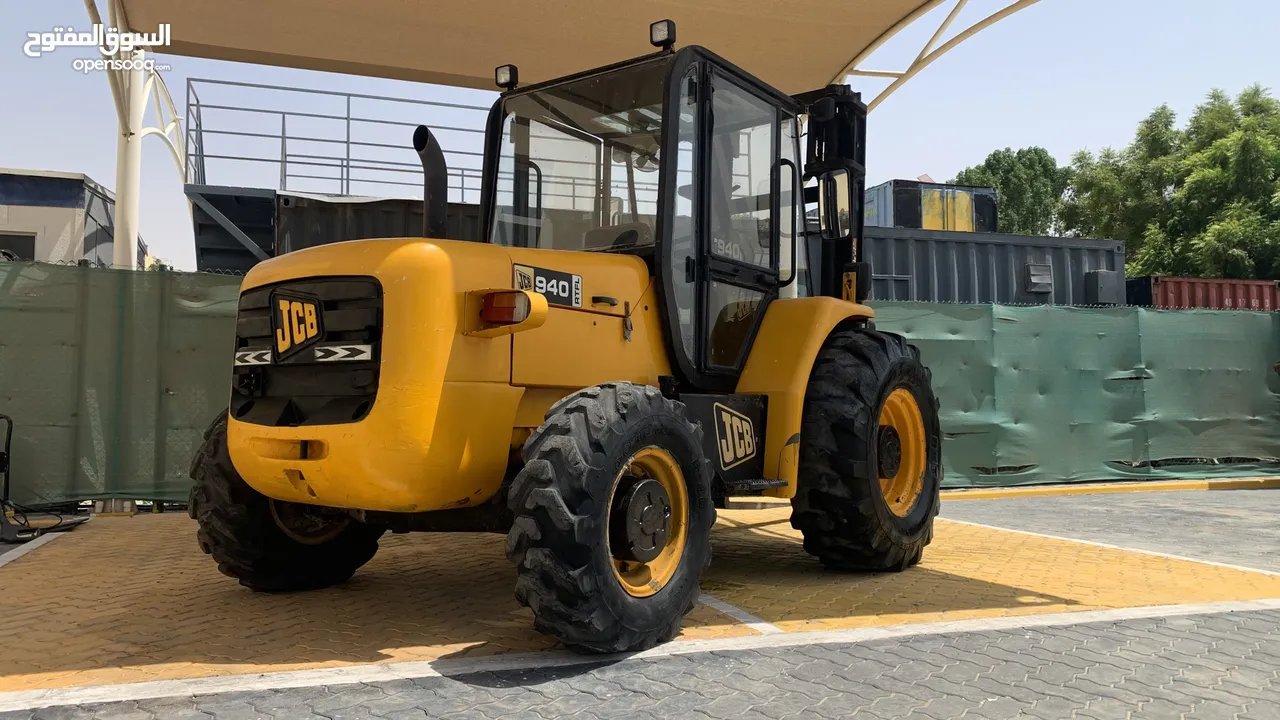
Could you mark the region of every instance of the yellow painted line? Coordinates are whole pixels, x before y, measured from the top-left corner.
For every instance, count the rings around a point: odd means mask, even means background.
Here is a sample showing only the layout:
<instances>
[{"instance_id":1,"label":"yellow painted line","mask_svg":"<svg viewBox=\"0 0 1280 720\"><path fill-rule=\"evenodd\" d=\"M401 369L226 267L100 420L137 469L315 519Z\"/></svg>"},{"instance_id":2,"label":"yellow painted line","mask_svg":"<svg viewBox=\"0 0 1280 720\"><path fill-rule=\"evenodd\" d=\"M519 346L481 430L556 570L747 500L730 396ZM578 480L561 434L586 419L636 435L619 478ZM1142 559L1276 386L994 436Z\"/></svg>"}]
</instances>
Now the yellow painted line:
<instances>
[{"instance_id":1,"label":"yellow painted line","mask_svg":"<svg viewBox=\"0 0 1280 720\"><path fill-rule=\"evenodd\" d=\"M1071 484L980 489L959 489L943 491L942 498L946 501L1012 498L1034 496L1056 496L1094 494L1163 491L1206 491L1280 488L1280 477L1255 478L1157 481L1132 481L1120 483L1090 484Z\"/></svg>"}]
</instances>

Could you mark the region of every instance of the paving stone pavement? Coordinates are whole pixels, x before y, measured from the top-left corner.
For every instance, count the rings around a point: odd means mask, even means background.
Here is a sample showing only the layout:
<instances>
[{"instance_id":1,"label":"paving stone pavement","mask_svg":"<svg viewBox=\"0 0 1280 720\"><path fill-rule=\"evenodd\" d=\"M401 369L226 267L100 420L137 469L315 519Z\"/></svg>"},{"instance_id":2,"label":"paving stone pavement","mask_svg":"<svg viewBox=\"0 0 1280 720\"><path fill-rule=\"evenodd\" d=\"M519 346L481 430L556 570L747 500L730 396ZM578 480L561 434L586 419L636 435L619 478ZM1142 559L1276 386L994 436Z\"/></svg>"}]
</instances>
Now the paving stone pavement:
<instances>
[{"instance_id":1,"label":"paving stone pavement","mask_svg":"<svg viewBox=\"0 0 1280 720\"><path fill-rule=\"evenodd\" d=\"M416 720L426 718L525 718L532 720L559 718L721 718L737 720L779 720L783 718L1039 719L1043 720L1140 718L1274 720L1280 717L1280 610L1130 620L1065 626L920 636L842 645L812 645L634 659L588 665L283 690L239 692L0 713L0 720L299 719Z\"/></svg>"},{"instance_id":2,"label":"paving stone pavement","mask_svg":"<svg viewBox=\"0 0 1280 720\"><path fill-rule=\"evenodd\" d=\"M1266 570L1280 572L1280 489L1259 490L1146 492L943 501L942 517L1020 530L1105 543Z\"/></svg>"}]
</instances>

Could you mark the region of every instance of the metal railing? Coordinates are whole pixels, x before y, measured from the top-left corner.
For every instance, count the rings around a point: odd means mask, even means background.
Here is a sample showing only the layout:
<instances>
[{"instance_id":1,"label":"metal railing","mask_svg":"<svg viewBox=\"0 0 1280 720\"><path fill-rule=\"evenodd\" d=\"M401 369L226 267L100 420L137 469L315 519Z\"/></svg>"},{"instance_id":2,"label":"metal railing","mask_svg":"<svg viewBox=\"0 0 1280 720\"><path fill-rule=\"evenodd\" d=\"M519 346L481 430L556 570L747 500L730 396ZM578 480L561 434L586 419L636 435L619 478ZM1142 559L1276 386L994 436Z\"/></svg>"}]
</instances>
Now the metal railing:
<instances>
[{"instance_id":1,"label":"metal railing","mask_svg":"<svg viewBox=\"0 0 1280 720\"><path fill-rule=\"evenodd\" d=\"M422 169L410 141L413 129L421 123L433 129L448 163L450 199L475 203L479 198L484 122L490 107L485 106L194 78L187 81L186 113L187 123L187 177L195 184L208 184L212 172L214 185L274 186L276 190L344 195L421 196ZM261 95L261 100L245 102L245 95Z\"/></svg>"},{"instance_id":2,"label":"metal railing","mask_svg":"<svg viewBox=\"0 0 1280 720\"><path fill-rule=\"evenodd\" d=\"M421 164L411 145L412 132L420 123L432 128L447 161L449 200L455 202L479 202L482 178L484 126L490 108L486 106L240 82L192 78L187 81L185 159L188 183L254 187L332 195L421 198L423 183ZM541 178L544 207L592 211L597 203L596 162L579 158L539 159L542 163L560 169ZM656 175L649 178L636 177L635 189L639 212L656 213L658 184ZM513 172L497 173L498 203L512 187ZM625 198L630 193L618 174L613 180L612 194ZM573 173L575 166L591 166L585 173ZM549 134L543 144L560 139Z\"/></svg>"}]
</instances>

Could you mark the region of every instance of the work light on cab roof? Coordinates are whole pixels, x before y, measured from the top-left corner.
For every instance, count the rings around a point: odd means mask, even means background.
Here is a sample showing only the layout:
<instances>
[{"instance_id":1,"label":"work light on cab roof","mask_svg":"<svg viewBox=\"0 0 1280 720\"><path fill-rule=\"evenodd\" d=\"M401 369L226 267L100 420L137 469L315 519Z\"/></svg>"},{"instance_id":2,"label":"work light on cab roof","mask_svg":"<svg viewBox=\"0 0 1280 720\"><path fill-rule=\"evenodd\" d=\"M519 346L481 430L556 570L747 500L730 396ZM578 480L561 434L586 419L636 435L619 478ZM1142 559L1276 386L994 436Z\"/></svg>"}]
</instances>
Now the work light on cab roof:
<instances>
[{"instance_id":1,"label":"work light on cab roof","mask_svg":"<svg viewBox=\"0 0 1280 720\"><path fill-rule=\"evenodd\" d=\"M516 88L518 81L518 68L513 64L507 64L495 68L495 84L505 91L510 91Z\"/></svg>"},{"instance_id":2,"label":"work light on cab roof","mask_svg":"<svg viewBox=\"0 0 1280 720\"><path fill-rule=\"evenodd\" d=\"M668 52L672 50L676 41L676 27L674 21L666 19L651 23L649 30L650 44ZM495 69L495 84L503 90L508 92L514 90L518 83L518 68L513 64L505 64Z\"/></svg>"},{"instance_id":3,"label":"work light on cab roof","mask_svg":"<svg viewBox=\"0 0 1280 720\"><path fill-rule=\"evenodd\" d=\"M670 51L676 42L676 27L674 21L667 19L650 24L650 42L653 46L661 48L666 51Z\"/></svg>"}]
</instances>

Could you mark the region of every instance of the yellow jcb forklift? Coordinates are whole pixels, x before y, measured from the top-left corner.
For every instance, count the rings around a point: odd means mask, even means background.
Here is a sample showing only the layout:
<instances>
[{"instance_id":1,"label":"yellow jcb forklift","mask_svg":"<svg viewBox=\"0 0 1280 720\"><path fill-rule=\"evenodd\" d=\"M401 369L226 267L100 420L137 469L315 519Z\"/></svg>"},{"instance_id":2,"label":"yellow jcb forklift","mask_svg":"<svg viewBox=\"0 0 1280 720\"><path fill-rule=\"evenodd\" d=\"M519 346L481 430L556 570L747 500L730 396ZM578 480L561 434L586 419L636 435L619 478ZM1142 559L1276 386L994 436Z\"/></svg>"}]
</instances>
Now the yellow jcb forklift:
<instances>
[{"instance_id":1,"label":"yellow jcb forklift","mask_svg":"<svg viewBox=\"0 0 1280 720\"><path fill-rule=\"evenodd\" d=\"M789 498L808 553L838 570L901 571L920 561L938 511L941 452L937 403L918 351L898 335L877 331L865 301L872 276L861 252L866 108L845 85L788 97L702 46L675 47L675 24L662 20L649 28L655 53L549 82L520 88L516 66L500 66L485 142L482 200L485 235L475 242L416 238L351 241L301 250L257 264L245 277L239 300L230 407L211 426L193 463L192 515L199 521L198 541L222 572L259 591L316 589L342 582L373 557L385 531L504 532L518 601L532 610L535 628L585 652L634 651L670 640L698 599L717 507L740 495ZM445 162L431 131L420 128L414 140L427 171L426 229L443 228Z\"/></svg>"}]
</instances>

